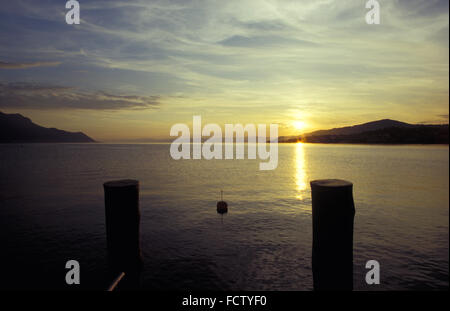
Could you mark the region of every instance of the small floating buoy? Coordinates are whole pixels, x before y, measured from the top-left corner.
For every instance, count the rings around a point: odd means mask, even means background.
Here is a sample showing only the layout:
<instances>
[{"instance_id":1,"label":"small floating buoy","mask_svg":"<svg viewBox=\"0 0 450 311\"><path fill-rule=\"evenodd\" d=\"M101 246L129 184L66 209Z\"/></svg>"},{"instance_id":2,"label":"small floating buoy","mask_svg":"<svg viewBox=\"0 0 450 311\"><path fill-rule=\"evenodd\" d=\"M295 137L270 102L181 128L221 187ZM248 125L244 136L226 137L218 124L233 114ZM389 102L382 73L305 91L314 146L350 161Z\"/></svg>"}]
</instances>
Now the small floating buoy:
<instances>
[{"instance_id":1,"label":"small floating buoy","mask_svg":"<svg viewBox=\"0 0 450 311\"><path fill-rule=\"evenodd\" d=\"M224 200L223 202L223 191L221 191L221 201L217 202L217 213L222 214L227 213L228 209L227 204Z\"/></svg>"}]
</instances>

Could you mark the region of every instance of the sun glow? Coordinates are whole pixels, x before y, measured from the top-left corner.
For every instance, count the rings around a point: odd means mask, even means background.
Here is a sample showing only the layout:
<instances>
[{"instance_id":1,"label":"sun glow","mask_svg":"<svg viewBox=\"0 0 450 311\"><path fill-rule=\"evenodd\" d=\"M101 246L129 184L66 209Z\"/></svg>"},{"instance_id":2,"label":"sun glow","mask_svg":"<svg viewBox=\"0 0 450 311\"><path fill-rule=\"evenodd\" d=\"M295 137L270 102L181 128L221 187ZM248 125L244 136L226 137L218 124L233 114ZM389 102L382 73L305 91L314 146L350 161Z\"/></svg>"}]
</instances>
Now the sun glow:
<instances>
[{"instance_id":1,"label":"sun glow","mask_svg":"<svg viewBox=\"0 0 450 311\"><path fill-rule=\"evenodd\" d=\"M301 131L305 129L306 125L307 124L303 121L293 121L292 124L293 128L298 131Z\"/></svg>"}]
</instances>

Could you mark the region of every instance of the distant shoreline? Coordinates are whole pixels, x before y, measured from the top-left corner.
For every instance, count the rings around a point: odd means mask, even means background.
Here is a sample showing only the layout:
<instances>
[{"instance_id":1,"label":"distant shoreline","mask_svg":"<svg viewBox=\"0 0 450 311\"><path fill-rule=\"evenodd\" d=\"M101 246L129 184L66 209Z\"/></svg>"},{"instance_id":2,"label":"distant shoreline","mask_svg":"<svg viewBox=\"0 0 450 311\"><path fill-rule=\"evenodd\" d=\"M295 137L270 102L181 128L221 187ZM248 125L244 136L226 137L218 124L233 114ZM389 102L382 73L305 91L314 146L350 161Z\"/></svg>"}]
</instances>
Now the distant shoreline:
<instances>
[{"instance_id":1,"label":"distant shoreline","mask_svg":"<svg viewBox=\"0 0 450 311\"><path fill-rule=\"evenodd\" d=\"M389 119L383 119L356 125L317 131L290 136L278 136L278 143L298 143L343 144L384 145L449 145L449 124L426 125L422 124L411 124ZM5 114L0 111L0 144L15 144L38 143L44 144L61 143L103 143L94 139L81 132L70 132L53 128L46 128L33 123L30 119L18 114ZM171 138L144 138L130 139L123 141L118 140L104 143L129 144L148 144L173 143ZM246 135L242 128L240 134L247 142L250 137L253 141L257 141L256 137ZM216 138L212 143L225 143L224 139ZM210 137L201 138L202 142L208 141ZM193 143L186 136L186 143ZM270 142L271 138L267 138L266 143Z\"/></svg>"},{"instance_id":2,"label":"distant shoreline","mask_svg":"<svg viewBox=\"0 0 450 311\"><path fill-rule=\"evenodd\" d=\"M113 142L104 141L106 142L101 142L95 141L97 142L0 142L0 145L29 145L33 144L38 145L52 144L65 145L105 145L169 145L173 142ZM359 143L337 142L278 142L278 144L289 145L303 144L308 145L359 145L382 146L447 146L448 148L449 144L447 143ZM243 144L248 144L248 142L244 142ZM191 141L187 143L192 144ZM241 144L239 143L233 143L236 144Z\"/></svg>"}]
</instances>

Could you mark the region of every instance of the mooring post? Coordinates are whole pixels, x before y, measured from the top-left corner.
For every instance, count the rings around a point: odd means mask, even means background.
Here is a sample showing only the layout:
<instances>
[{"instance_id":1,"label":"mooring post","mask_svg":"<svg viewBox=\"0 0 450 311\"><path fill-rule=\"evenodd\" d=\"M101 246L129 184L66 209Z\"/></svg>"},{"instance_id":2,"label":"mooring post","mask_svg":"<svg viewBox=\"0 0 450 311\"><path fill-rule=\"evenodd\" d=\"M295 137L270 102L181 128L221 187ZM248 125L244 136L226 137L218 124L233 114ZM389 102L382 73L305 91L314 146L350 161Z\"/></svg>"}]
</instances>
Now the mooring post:
<instances>
[{"instance_id":1,"label":"mooring post","mask_svg":"<svg viewBox=\"0 0 450 311\"><path fill-rule=\"evenodd\" d=\"M312 257L312 268L313 274L314 290L353 290L353 227L355 211L353 196L353 183L344 180L330 179L316 180L310 182L312 195L313 240Z\"/></svg>"},{"instance_id":2,"label":"mooring post","mask_svg":"<svg viewBox=\"0 0 450 311\"><path fill-rule=\"evenodd\" d=\"M108 261L112 273L115 274L125 272L125 280L131 287L136 285L142 266L142 258L140 244L140 218L139 195L139 182L136 180L118 180L104 183L105 206Z\"/></svg>"}]
</instances>

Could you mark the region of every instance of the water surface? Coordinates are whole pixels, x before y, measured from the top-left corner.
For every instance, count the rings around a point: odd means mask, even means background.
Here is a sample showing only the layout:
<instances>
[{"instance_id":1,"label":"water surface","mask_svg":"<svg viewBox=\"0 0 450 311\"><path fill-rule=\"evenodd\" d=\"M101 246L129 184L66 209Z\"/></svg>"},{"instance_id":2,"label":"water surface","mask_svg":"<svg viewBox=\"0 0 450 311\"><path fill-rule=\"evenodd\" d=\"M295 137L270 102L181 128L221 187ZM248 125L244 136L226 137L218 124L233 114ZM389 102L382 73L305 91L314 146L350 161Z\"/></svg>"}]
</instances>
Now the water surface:
<instances>
[{"instance_id":1,"label":"water surface","mask_svg":"<svg viewBox=\"0 0 450 311\"><path fill-rule=\"evenodd\" d=\"M104 221L103 182L123 178L139 179L141 184L141 231L144 260L143 287L151 289L285 290L312 290L311 256L312 228L309 180L325 178L339 178L353 181L356 208L354 242L354 289L448 289L449 183L449 146L394 146L291 144L279 145L279 165L275 171L259 171L259 160L174 160L170 157L168 144L2 144L0 148L0 261L3 272L0 281L0 288L65 288L65 261L75 259L81 263L81 288L104 288L108 282L106 267L106 242ZM381 284L375 288L365 284L365 262L373 258L381 263ZM225 199L229 205L229 213L222 217L216 213L215 205L220 195L220 189L224 189Z\"/></svg>"}]
</instances>

